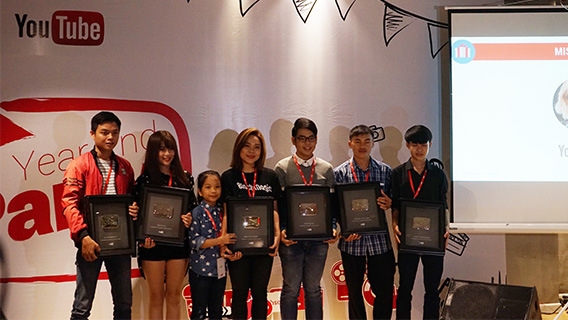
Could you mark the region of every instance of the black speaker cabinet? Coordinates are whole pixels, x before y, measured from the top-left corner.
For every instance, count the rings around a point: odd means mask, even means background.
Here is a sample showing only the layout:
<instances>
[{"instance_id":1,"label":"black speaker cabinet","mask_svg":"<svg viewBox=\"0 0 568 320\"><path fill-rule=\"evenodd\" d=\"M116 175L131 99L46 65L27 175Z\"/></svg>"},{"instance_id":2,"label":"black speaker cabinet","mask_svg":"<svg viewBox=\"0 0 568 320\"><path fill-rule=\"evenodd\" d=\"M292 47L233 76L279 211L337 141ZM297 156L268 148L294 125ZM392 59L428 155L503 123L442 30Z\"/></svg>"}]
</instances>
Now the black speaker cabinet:
<instances>
[{"instance_id":1,"label":"black speaker cabinet","mask_svg":"<svg viewBox=\"0 0 568 320\"><path fill-rule=\"evenodd\" d=\"M542 319L539 304L537 293L535 287L529 287L466 281L452 279L447 288L440 315L440 319L522 319L526 320L533 319Z\"/></svg>"}]
</instances>

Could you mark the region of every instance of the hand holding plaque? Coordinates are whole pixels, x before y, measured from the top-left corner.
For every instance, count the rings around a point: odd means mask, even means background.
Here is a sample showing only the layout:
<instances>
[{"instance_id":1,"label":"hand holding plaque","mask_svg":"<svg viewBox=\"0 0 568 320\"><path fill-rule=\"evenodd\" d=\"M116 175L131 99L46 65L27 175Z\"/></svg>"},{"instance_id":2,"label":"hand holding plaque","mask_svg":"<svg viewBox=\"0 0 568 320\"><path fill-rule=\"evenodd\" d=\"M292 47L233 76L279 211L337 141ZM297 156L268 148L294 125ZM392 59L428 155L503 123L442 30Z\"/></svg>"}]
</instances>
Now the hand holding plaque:
<instances>
[{"instance_id":1,"label":"hand holding plaque","mask_svg":"<svg viewBox=\"0 0 568 320\"><path fill-rule=\"evenodd\" d=\"M401 200L401 205L399 215L399 228L401 233L399 251L404 252L417 253L431 255L444 255L445 249L445 241L444 237L445 229L445 204L441 203L415 200Z\"/></svg>"},{"instance_id":2,"label":"hand holding plaque","mask_svg":"<svg viewBox=\"0 0 568 320\"><path fill-rule=\"evenodd\" d=\"M129 207L132 203L132 196L124 195L93 195L91 196L85 196L84 200L86 217L89 235L100 246L100 252L96 255L102 257L128 254L132 255L135 253L134 228L132 219L129 214Z\"/></svg>"}]
</instances>

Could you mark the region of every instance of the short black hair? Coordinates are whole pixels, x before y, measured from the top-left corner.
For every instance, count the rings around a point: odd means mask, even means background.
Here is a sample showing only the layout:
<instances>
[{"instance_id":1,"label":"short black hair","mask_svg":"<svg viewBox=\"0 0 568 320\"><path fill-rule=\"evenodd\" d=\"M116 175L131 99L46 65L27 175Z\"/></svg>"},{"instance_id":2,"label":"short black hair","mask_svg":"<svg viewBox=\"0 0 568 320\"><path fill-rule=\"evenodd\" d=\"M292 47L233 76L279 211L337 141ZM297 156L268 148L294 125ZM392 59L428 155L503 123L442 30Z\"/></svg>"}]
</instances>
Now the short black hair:
<instances>
[{"instance_id":1,"label":"short black hair","mask_svg":"<svg viewBox=\"0 0 568 320\"><path fill-rule=\"evenodd\" d=\"M371 135L372 138L373 136L373 132L368 126L361 124L354 127L350 130L349 136L349 140L350 140L354 137L362 135L367 135L367 134Z\"/></svg>"},{"instance_id":2,"label":"short black hair","mask_svg":"<svg viewBox=\"0 0 568 320\"><path fill-rule=\"evenodd\" d=\"M96 132L98 126L104 123L109 123L114 122L117 124L119 131L121 126L121 122L119 119L114 113L106 111L102 111L98 113L91 119L91 131Z\"/></svg>"},{"instance_id":3,"label":"short black hair","mask_svg":"<svg viewBox=\"0 0 568 320\"><path fill-rule=\"evenodd\" d=\"M423 125L414 125L407 130L404 137L406 142L409 143L417 143L422 144L426 143L431 142L432 138L432 134L430 130L425 126Z\"/></svg>"},{"instance_id":4,"label":"short black hair","mask_svg":"<svg viewBox=\"0 0 568 320\"><path fill-rule=\"evenodd\" d=\"M292 137L296 137L297 134L299 129L306 129L310 130L317 138L317 134L318 130L316 125L312 120L305 118L298 118L294 123L294 125L292 129Z\"/></svg>"}]
</instances>

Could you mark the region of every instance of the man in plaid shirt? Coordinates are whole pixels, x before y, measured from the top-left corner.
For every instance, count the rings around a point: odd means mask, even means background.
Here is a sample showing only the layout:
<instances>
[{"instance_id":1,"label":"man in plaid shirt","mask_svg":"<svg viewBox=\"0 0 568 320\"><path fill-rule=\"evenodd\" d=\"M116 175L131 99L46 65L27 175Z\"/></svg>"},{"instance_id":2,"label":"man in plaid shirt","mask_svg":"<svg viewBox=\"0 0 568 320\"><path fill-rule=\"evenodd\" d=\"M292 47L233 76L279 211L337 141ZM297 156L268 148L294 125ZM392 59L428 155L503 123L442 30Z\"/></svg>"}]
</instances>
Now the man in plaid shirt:
<instances>
[{"instance_id":1,"label":"man in plaid shirt","mask_svg":"<svg viewBox=\"0 0 568 320\"><path fill-rule=\"evenodd\" d=\"M349 298L349 319L367 319L365 305L362 294L362 287L366 270L370 287L375 296L373 311L373 319L391 319L393 302L393 288L395 269L395 258L387 230L377 234L369 235L352 234L347 237L341 237L338 246L341 252L343 267ZM384 163L374 159L370 156L373 145L372 130L364 125L358 125L351 129L348 143L353 152L353 157L334 169L336 183L355 183L369 181L379 182L381 189L381 196L377 197L377 202L381 209L386 210L390 208L392 202L390 197L391 187L391 168Z\"/></svg>"}]
</instances>

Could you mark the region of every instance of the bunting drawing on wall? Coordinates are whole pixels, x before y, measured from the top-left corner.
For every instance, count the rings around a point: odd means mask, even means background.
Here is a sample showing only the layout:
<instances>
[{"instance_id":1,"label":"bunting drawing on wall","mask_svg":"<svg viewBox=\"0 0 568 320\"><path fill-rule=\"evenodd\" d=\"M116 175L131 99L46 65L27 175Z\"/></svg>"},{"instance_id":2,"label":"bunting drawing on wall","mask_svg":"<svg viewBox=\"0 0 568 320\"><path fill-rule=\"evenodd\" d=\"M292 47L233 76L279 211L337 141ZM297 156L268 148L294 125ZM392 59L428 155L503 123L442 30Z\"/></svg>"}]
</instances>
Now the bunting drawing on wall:
<instances>
[{"instance_id":1,"label":"bunting drawing on wall","mask_svg":"<svg viewBox=\"0 0 568 320\"><path fill-rule=\"evenodd\" d=\"M314 7L317 1L318 0L293 0L296 10L300 16L300 17L304 23L306 23L308 18Z\"/></svg>"},{"instance_id":2,"label":"bunting drawing on wall","mask_svg":"<svg viewBox=\"0 0 568 320\"><path fill-rule=\"evenodd\" d=\"M335 0L340 16L344 22L347 16L347 15L356 1L357 0ZM340 4L343 4L343 7L347 7L347 9L345 12L345 14L342 13L342 8L341 10L342 5Z\"/></svg>"},{"instance_id":3,"label":"bunting drawing on wall","mask_svg":"<svg viewBox=\"0 0 568 320\"><path fill-rule=\"evenodd\" d=\"M249 10L258 2L261 0L239 0L240 12L242 17L244 17ZM246 8L244 11L243 8Z\"/></svg>"},{"instance_id":4,"label":"bunting drawing on wall","mask_svg":"<svg viewBox=\"0 0 568 320\"><path fill-rule=\"evenodd\" d=\"M416 21L425 22L428 28L430 51L432 58L435 58L448 41L436 41L436 39L447 39L446 35L448 28L448 24L427 18L394 5L385 0L378 0L384 4L383 25L383 39L387 47L393 39L407 27ZM317 1L318 0L292 0L298 14L304 23L306 23ZM341 20L345 21L349 12L357 0L335 0ZM239 0L239 5L242 18L261 0ZM191 1L187 0L188 4Z\"/></svg>"},{"instance_id":5,"label":"bunting drawing on wall","mask_svg":"<svg viewBox=\"0 0 568 320\"><path fill-rule=\"evenodd\" d=\"M434 37L438 32L443 31L447 32L448 27L447 23L443 23L423 17L393 5L385 0L379 0L385 4L383 19L383 35L385 43L387 47L392 39L403 30L415 21L420 20L427 23L429 36L430 50L432 58L435 58L440 51L447 43L447 41L436 46L434 42Z\"/></svg>"}]
</instances>

